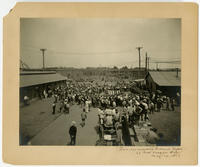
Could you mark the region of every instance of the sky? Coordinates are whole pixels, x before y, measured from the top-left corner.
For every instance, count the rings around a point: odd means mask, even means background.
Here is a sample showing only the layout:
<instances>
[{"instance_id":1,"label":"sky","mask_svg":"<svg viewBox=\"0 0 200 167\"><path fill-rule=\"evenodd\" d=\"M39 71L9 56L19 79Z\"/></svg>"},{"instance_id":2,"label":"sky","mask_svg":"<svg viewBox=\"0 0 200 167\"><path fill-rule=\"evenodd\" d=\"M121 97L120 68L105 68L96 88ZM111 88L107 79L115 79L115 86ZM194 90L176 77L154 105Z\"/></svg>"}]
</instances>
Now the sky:
<instances>
[{"instance_id":1,"label":"sky","mask_svg":"<svg viewBox=\"0 0 200 167\"><path fill-rule=\"evenodd\" d=\"M134 68L139 66L139 61L138 51L135 47L141 46L141 66L145 67L145 54L150 57L150 68L156 68L156 62L177 61L181 60L181 19L134 19L129 18L125 19L111 18L85 18L81 19L77 18L67 18L37 19L23 18L20 22L20 59L31 68L42 68L42 55L41 48L45 48L45 67L74 67L78 68L91 67L111 67L115 66L119 67L126 66ZM160 63L158 68L176 67L180 67L180 63L166 63Z\"/></svg>"}]
</instances>

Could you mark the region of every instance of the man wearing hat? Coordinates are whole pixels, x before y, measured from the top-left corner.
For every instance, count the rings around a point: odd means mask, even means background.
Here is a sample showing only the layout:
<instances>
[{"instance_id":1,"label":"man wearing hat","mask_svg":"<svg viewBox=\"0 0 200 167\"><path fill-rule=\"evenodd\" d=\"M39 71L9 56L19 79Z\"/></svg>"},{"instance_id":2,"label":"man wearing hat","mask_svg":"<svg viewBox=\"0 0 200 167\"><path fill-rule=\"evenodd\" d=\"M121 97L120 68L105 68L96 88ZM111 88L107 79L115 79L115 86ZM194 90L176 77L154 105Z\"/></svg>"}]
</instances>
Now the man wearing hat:
<instances>
[{"instance_id":1,"label":"man wearing hat","mask_svg":"<svg viewBox=\"0 0 200 167\"><path fill-rule=\"evenodd\" d=\"M70 145L75 145L76 143L76 135L77 131L76 122L74 121L72 121L71 126L69 130L70 140L71 138Z\"/></svg>"},{"instance_id":2,"label":"man wearing hat","mask_svg":"<svg viewBox=\"0 0 200 167\"><path fill-rule=\"evenodd\" d=\"M69 103L67 99L65 99L64 104L64 112L69 114Z\"/></svg>"}]
</instances>

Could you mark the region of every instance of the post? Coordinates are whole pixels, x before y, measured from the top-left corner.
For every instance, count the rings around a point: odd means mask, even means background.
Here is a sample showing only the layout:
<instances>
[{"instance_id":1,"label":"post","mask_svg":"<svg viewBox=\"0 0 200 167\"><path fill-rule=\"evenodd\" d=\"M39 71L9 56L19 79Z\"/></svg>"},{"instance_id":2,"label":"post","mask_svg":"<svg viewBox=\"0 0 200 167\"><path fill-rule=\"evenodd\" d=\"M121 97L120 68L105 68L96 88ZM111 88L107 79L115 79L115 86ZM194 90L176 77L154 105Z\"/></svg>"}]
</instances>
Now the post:
<instances>
[{"instance_id":1,"label":"post","mask_svg":"<svg viewBox=\"0 0 200 167\"><path fill-rule=\"evenodd\" d=\"M140 77L140 73L141 63L140 50L143 48L141 47L136 47L137 50L138 48L139 56L139 63L138 76L138 80Z\"/></svg>"},{"instance_id":2,"label":"post","mask_svg":"<svg viewBox=\"0 0 200 167\"><path fill-rule=\"evenodd\" d=\"M149 70L149 63L150 57L147 57L147 61L149 62L147 64L148 68L148 72Z\"/></svg>"},{"instance_id":3,"label":"post","mask_svg":"<svg viewBox=\"0 0 200 167\"><path fill-rule=\"evenodd\" d=\"M45 55L44 54L46 50L47 49L42 48L42 49L39 50L42 51L43 61L43 71L45 68L45 56L44 58Z\"/></svg>"},{"instance_id":4,"label":"post","mask_svg":"<svg viewBox=\"0 0 200 167\"><path fill-rule=\"evenodd\" d=\"M136 47L137 50L138 48L139 56L139 71L141 67L141 63L140 50L144 47Z\"/></svg>"},{"instance_id":5,"label":"post","mask_svg":"<svg viewBox=\"0 0 200 167\"><path fill-rule=\"evenodd\" d=\"M178 79L178 68L176 68L176 76Z\"/></svg>"},{"instance_id":6,"label":"post","mask_svg":"<svg viewBox=\"0 0 200 167\"><path fill-rule=\"evenodd\" d=\"M148 59L147 61L148 57L147 59L147 53L146 51L145 63L145 69L147 72L147 63Z\"/></svg>"}]
</instances>

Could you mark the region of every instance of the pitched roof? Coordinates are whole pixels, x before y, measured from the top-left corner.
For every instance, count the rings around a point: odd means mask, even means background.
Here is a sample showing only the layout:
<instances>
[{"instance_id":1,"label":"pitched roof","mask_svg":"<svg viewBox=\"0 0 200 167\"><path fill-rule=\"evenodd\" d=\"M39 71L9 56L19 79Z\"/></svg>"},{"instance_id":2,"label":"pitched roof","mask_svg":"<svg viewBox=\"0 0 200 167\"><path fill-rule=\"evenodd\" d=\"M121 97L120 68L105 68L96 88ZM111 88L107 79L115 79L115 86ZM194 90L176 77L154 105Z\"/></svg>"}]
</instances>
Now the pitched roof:
<instances>
[{"instance_id":1,"label":"pitched roof","mask_svg":"<svg viewBox=\"0 0 200 167\"><path fill-rule=\"evenodd\" d=\"M55 71L45 71L39 70L41 71L32 70L30 71L20 71L20 75L28 75L41 74L54 74L57 72Z\"/></svg>"},{"instance_id":2,"label":"pitched roof","mask_svg":"<svg viewBox=\"0 0 200 167\"><path fill-rule=\"evenodd\" d=\"M35 85L39 85L41 84L53 82L65 80L67 79L66 77L59 75L61 74L53 73L43 73L39 72L41 73L33 73L27 74L29 73L24 74L20 74L20 87L26 87Z\"/></svg>"},{"instance_id":3,"label":"pitched roof","mask_svg":"<svg viewBox=\"0 0 200 167\"><path fill-rule=\"evenodd\" d=\"M156 83L160 86L181 86L181 73L179 70L178 75L178 77L176 77L177 73L176 75L176 71L150 71L149 74L152 78L155 83Z\"/></svg>"}]
</instances>

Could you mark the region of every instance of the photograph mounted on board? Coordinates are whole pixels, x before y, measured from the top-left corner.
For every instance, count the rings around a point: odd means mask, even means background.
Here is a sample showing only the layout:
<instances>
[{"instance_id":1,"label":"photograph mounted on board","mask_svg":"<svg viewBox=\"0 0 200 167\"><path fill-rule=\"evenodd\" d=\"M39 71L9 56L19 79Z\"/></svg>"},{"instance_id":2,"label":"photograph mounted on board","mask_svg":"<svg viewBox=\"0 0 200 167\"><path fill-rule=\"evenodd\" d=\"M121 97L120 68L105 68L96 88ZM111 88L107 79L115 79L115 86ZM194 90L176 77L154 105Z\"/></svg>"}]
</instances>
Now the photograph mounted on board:
<instances>
[{"instance_id":1,"label":"photograph mounted on board","mask_svg":"<svg viewBox=\"0 0 200 167\"><path fill-rule=\"evenodd\" d=\"M57 145L66 146L152 146L181 146L181 19L174 18L164 19L109 18L22 18L20 21L20 96L19 145L30 145L34 146L43 145L53 146Z\"/></svg>"}]
</instances>

